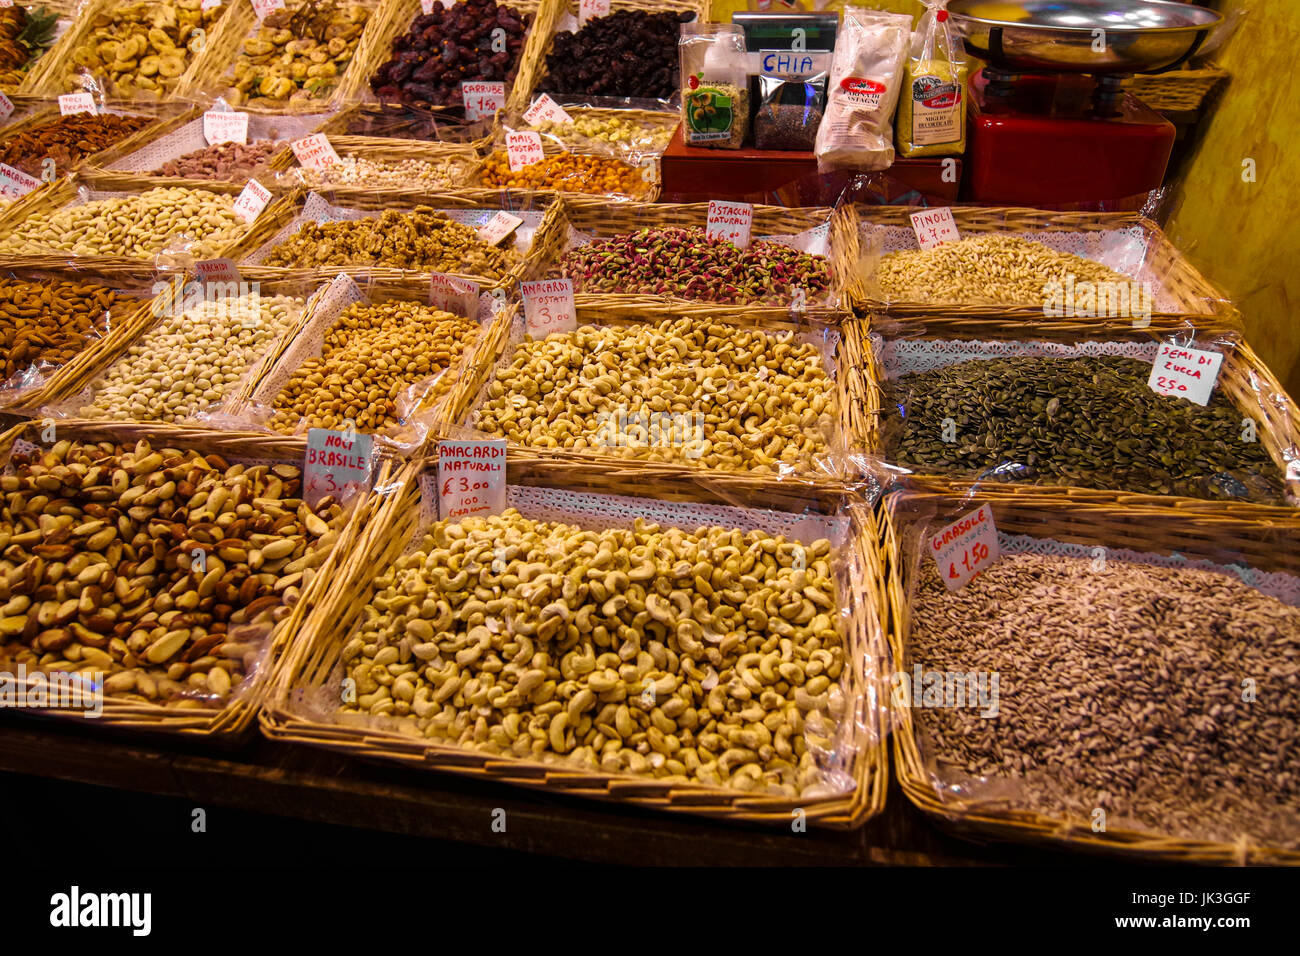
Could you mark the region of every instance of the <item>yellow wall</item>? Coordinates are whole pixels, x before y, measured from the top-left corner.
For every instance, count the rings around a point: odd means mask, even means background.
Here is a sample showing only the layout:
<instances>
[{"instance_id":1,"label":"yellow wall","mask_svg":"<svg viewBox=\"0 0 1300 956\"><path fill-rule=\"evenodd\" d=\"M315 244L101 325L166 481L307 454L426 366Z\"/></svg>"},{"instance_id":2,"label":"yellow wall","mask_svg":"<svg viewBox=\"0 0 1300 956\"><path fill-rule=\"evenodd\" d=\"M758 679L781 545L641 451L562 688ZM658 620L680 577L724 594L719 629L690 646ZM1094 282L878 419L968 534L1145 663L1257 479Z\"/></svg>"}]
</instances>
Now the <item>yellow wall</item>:
<instances>
[{"instance_id":1,"label":"yellow wall","mask_svg":"<svg viewBox=\"0 0 1300 956\"><path fill-rule=\"evenodd\" d=\"M1300 111L1295 100L1295 61L1300 52L1300 5L1294 0L1224 0L1223 11L1249 7L1245 20L1216 60L1232 74L1216 108L1200 128L1201 143L1185 169L1177 196L1181 202L1168 226L1171 237L1210 281L1223 288L1243 313L1248 340L1294 397L1300 397L1300 337L1293 308L1300 305L1300 243L1293 217L1300 204ZM1242 163L1247 157L1256 160L1256 183L1242 182Z\"/></svg>"}]
</instances>

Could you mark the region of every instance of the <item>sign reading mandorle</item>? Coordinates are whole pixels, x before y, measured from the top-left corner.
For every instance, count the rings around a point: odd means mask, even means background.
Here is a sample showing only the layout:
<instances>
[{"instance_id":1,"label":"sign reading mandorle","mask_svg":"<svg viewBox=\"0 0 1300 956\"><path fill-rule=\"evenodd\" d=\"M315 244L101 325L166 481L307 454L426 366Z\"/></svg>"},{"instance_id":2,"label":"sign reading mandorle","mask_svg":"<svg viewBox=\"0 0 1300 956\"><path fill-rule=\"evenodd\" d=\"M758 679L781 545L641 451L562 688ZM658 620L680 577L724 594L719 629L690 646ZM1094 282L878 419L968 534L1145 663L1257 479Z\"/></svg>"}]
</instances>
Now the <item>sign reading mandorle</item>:
<instances>
[{"instance_id":1,"label":"sign reading mandorle","mask_svg":"<svg viewBox=\"0 0 1300 956\"><path fill-rule=\"evenodd\" d=\"M73 885L68 893L57 893L51 896L50 925L57 928L102 927L128 927L136 937L148 936L151 931L152 893L82 893L77 885Z\"/></svg>"}]
</instances>

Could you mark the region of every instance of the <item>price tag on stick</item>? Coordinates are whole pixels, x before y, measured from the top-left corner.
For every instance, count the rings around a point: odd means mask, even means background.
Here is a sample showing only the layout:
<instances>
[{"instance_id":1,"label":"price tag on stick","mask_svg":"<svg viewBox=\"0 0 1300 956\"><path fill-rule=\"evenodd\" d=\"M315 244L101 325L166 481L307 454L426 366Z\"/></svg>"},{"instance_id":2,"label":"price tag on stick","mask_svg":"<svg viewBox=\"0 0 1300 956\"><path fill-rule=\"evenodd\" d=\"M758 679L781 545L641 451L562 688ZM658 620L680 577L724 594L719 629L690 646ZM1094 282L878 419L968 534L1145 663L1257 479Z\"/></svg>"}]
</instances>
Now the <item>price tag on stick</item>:
<instances>
[{"instance_id":1,"label":"price tag on stick","mask_svg":"<svg viewBox=\"0 0 1300 956\"><path fill-rule=\"evenodd\" d=\"M1223 358L1222 353L1185 347L1169 343L1161 343L1148 382L1149 387L1159 394L1184 398L1203 406L1208 404L1218 377Z\"/></svg>"},{"instance_id":2,"label":"price tag on stick","mask_svg":"<svg viewBox=\"0 0 1300 956\"><path fill-rule=\"evenodd\" d=\"M511 131L506 134L507 154L510 170L515 172L544 159L544 153L540 134L532 131Z\"/></svg>"},{"instance_id":3,"label":"price tag on stick","mask_svg":"<svg viewBox=\"0 0 1300 956\"><path fill-rule=\"evenodd\" d=\"M211 110L203 113L203 131L205 139L210 146L225 142L247 144L249 114L225 110Z\"/></svg>"},{"instance_id":4,"label":"price tag on stick","mask_svg":"<svg viewBox=\"0 0 1300 956\"><path fill-rule=\"evenodd\" d=\"M317 133L292 142L291 147L300 164L305 168L321 170L339 162L339 157L325 134Z\"/></svg>"},{"instance_id":5,"label":"price tag on stick","mask_svg":"<svg viewBox=\"0 0 1300 956\"><path fill-rule=\"evenodd\" d=\"M749 244L753 218L753 208L752 204L714 200L709 202L706 230L707 237L713 239L726 239L741 248L747 248Z\"/></svg>"},{"instance_id":6,"label":"price tag on stick","mask_svg":"<svg viewBox=\"0 0 1300 956\"><path fill-rule=\"evenodd\" d=\"M506 506L506 481L507 441L501 439L476 441L441 441L438 445L438 474L439 514L441 519L453 520L474 515L500 513Z\"/></svg>"},{"instance_id":7,"label":"price tag on stick","mask_svg":"<svg viewBox=\"0 0 1300 956\"><path fill-rule=\"evenodd\" d=\"M480 286L475 282L456 278L447 274L434 272L430 274L430 283L429 304L435 308L472 318L477 317Z\"/></svg>"},{"instance_id":8,"label":"price tag on stick","mask_svg":"<svg viewBox=\"0 0 1300 956\"><path fill-rule=\"evenodd\" d=\"M505 103L505 86L503 81L466 81L461 84L462 96L466 117L469 121L494 117L497 110L503 108Z\"/></svg>"},{"instance_id":9,"label":"price tag on stick","mask_svg":"<svg viewBox=\"0 0 1300 956\"><path fill-rule=\"evenodd\" d=\"M13 114L15 108L13 103L5 94L0 93L0 121L5 120Z\"/></svg>"},{"instance_id":10,"label":"price tag on stick","mask_svg":"<svg viewBox=\"0 0 1300 956\"><path fill-rule=\"evenodd\" d=\"M547 94L542 94L523 115L524 121L531 125L547 121L557 123L566 124L574 122L571 116Z\"/></svg>"},{"instance_id":11,"label":"price tag on stick","mask_svg":"<svg viewBox=\"0 0 1300 956\"><path fill-rule=\"evenodd\" d=\"M912 225L921 249L930 249L948 242L958 241L960 237L951 208L943 207L910 214Z\"/></svg>"},{"instance_id":12,"label":"price tag on stick","mask_svg":"<svg viewBox=\"0 0 1300 956\"><path fill-rule=\"evenodd\" d=\"M61 115L72 115L80 113L89 113L93 115L98 113L92 93L72 93L58 96L58 101Z\"/></svg>"},{"instance_id":13,"label":"price tag on stick","mask_svg":"<svg viewBox=\"0 0 1300 956\"><path fill-rule=\"evenodd\" d=\"M254 12L259 21L264 20L268 15L277 10L285 9L285 5L284 0L251 0Z\"/></svg>"},{"instance_id":14,"label":"price tag on stick","mask_svg":"<svg viewBox=\"0 0 1300 956\"><path fill-rule=\"evenodd\" d=\"M42 185L41 181L17 169L6 164L0 164L0 194L11 199L17 199L28 194Z\"/></svg>"},{"instance_id":15,"label":"price tag on stick","mask_svg":"<svg viewBox=\"0 0 1300 956\"><path fill-rule=\"evenodd\" d=\"M371 454L374 436L364 433L313 428L308 430L308 445L304 461L304 498L311 506L327 495L332 495L341 500L354 491L368 488L371 476Z\"/></svg>"},{"instance_id":16,"label":"price tag on stick","mask_svg":"<svg viewBox=\"0 0 1300 956\"><path fill-rule=\"evenodd\" d=\"M241 222L251 223L256 219L271 200L271 193L254 179L250 179L235 201L233 209L234 214Z\"/></svg>"},{"instance_id":17,"label":"price tag on stick","mask_svg":"<svg viewBox=\"0 0 1300 956\"><path fill-rule=\"evenodd\" d=\"M929 548L934 557L941 576L949 590L958 590L980 573L995 563L1001 557L992 511L987 504L960 518L929 539Z\"/></svg>"},{"instance_id":18,"label":"price tag on stick","mask_svg":"<svg viewBox=\"0 0 1300 956\"><path fill-rule=\"evenodd\" d=\"M477 231L481 240L490 245L498 245L517 228L523 224L524 220L505 211L499 211Z\"/></svg>"},{"instance_id":19,"label":"price tag on stick","mask_svg":"<svg viewBox=\"0 0 1300 956\"><path fill-rule=\"evenodd\" d=\"M521 283L525 311L526 331L535 339L540 339L554 332L576 331L577 322L573 296L573 287L570 278L529 281Z\"/></svg>"},{"instance_id":20,"label":"price tag on stick","mask_svg":"<svg viewBox=\"0 0 1300 956\"><path fill-rule=\"evenodd\" d=\"M611 0L579 0L579 12L578 16L580 26L584 26L592 19L609 15L611 8Z\"/></svg>"},{"instance_id":21,"label":"price tag on stick","mask_svg":"<svg viewBox=\"0 0 1300 956\"><path fill-rule=\"evenodd\" d=\"M194 268L196 275L201 282L205 284L216 282L227 283L239 283L242 279L235 264L230 258L221 258L195 262Z\"/></svg>"}]
</instances>

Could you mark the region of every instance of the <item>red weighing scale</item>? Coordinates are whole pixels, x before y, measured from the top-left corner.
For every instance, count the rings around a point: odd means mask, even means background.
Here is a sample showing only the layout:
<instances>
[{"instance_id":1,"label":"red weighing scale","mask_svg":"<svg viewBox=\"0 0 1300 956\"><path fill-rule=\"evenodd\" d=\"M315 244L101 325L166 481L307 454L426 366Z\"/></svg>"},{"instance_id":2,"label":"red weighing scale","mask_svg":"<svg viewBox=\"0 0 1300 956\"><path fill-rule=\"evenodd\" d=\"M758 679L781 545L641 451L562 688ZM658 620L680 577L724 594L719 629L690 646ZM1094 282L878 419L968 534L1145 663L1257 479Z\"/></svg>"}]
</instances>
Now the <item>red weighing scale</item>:
<instances>
[{"instance_id":1,"label":"red weighing scale","mask_svg":"<svg viewBox=\"0 0 1300 956\"><path fill-rule=\"evenodd\" d=\"M971 80L962 199L980 204L1029 206L1111 204L1140 197L1161 186L1175 138L1175 126L1122 89L1123 79L1136 73L1158 73L1173 69L1193 55L1222 18L1212 10L1166 0L949 0L948 13L969 54L988 63Z\"/></svg>"}]
</instances>

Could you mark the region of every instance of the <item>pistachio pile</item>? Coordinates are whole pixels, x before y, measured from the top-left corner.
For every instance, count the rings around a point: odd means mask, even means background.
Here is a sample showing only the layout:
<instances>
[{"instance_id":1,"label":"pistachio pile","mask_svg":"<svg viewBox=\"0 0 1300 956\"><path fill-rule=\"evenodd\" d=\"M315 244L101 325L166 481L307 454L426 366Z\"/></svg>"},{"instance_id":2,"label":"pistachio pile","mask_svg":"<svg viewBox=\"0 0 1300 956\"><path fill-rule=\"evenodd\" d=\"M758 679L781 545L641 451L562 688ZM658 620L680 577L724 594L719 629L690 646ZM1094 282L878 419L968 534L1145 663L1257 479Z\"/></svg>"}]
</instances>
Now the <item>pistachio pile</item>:
<instances>
[{"instance_id":1,"label":"pistachio pile","mask_svg":"<svg viewBox=\"0 0 1300 956\"><path fill-rule=\"evenodd\" d=\"M478 322L413 301L396 301L379 304L354 304L347 307L325 334L320 357L307 360L293 372L273 403L277 411L268 424L274 430L288 432L310 428L338 429L348 418L363 432L378 432L398 423L398 402L404 392L420 383L427 383L419 396L426 405L446 394L453 382L451 373L479 332Z\"/></svg>"},{"instance_id":2,"label":"pistachio pile","mask_svg":"<svg viewBox=\"0 0 1300 956\"><path fill-rule=\"evenodd\" d=\"M482 241L473 227L458 223L428 206L419 206L408 212L385 210L377 217L323 223L303 222L296 233L270 250L263 263L268 266L299 267L377 264L400 268L462 273L500 280L521 261L521 255L513 249L493 246Z\"/></svg>"},{"instance_id":3,"label":"pistachio pile","mask_svg":"<svg viewBox=\"0 0 1300 956\"><path fill-rule=\"evenodd\" d=\"M33 215L20 222L0 242L0 253L12 255L43 255L60 252L80 256L115 256L149 258L171 245L187 243L195 259L215 258L247 228L233 215L234 196L181 187L160 187L132 195L119 196L69 205L48 214Z\"/></svg>"},{"instance_id":4,"label":"pistachio pile","mask_svg":"<svg viewBox=\"0 0 1300 956\"><path fill-rule=\"evenodd\" d=\"M265 652L267 637L310 582L336 538L342 509L330 498L310 509L300 498L301 474L296 464L232 464L218 456L173 448L61 440L50 448L16 453L0 483L0 658L32 668L105 674L104 693L191 708L220 703L239 689Z\"/></svg>"},{"instance_id":5,"label":"pistachio pile","mask_svg":"<svg viewBox=\"0 0 1300 956\"><path fill-rule=\"evenodd\" d=\"M360 4L339 4L332 0L306 0L292 3L267 15L253 35L245 39L234 63L231 87L222 95L231 106L273 106L327 100L336 87L352 59L371 15L371 10Z\"/></svg>"},{"instance_id":6,"label":"pistachio pile","mask_svg":"<svg viewBox=\"0 0 1300 956\"><path fill-rule=\"evenodd\" d=\"M796 342L792 333L778 334L683 318L632 326L585 327L520 344L510 364L499 367L475 416L475 428L522 445L693 463L714 469L766 471L792 466L826 450L834 411L834 386L814 345Z\"/></svg>"},{"instance_id":7,"label":"pistachio pile","mask_svg":"<svg viewBox=\"0 0 1300 956\"><path fill-rule=\"evenodd\" d=\"M666 295L724 303L789 303L801 289L809 303L826 292L831 282L828 261L775 242L755 239L743 250L728 240L708 238L702 228L649 228L598 239L565 253L560 264L561 275L572 279L575 292Z\"/></svg>"},{"instance_id":8,"label":"pistachio pile","mask_svg":"<svg viewBox=\"0 0 1300 956\"><path fill-rule=\"evenodd\" d=\"M80 74L84 71L108 80L110 91L121 98L142 95L156 97L173 92L192 60L204 49L210 33L225 9L222 5L203 10L201 0L147 0L122 6L109 6L97 14L81 44L73 49L63 67L63 86L68 91L81 92Z\"/></svg>"},{"instance_id":9,"label":"pistachio pile","mask_svg":"<svg viewBox=\"0 0 1300 956\"><path fill-rule=\"evenodd\" d=\"M573 525L527 519L512 508L499 515L435 524L413 550L375 579L376 591L341 656L358 696L344 711L395 718L403 732L487 751L535 759L562 757L594 769L794 796L821 779L814 752L830 747L831 726L846 704L838 683L847 661L837 619L831 545L824 538L806 546L764 533L712 527L690 532L637 521L632 529L583 530Z\"/></svg>"}]
</instances>

